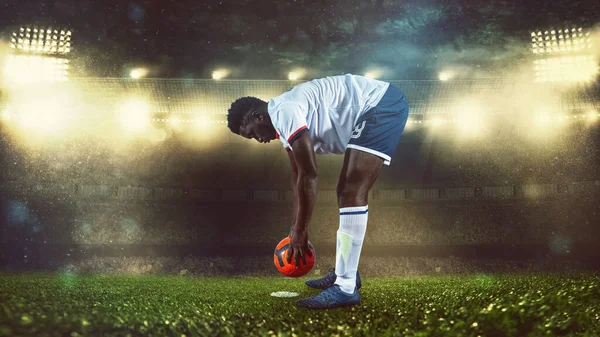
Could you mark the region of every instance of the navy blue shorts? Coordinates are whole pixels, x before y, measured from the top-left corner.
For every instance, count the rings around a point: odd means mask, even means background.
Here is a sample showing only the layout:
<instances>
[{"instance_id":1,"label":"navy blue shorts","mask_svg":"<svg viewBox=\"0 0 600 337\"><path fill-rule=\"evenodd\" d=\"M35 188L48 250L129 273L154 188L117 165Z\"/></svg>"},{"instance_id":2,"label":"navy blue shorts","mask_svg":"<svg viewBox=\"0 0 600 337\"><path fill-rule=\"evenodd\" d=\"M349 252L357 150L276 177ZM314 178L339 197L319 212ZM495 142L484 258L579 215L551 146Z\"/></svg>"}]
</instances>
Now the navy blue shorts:
<instances>
[{"instance_id":1,"label":"navy blue shorts","mask_svg":"<svg viewBox=\"0 0 600 337\"><path fill-rule=\"evenodd\" d=\"M364 115L359 118L356 124L347 148L352 148L370 153L382 158L385 165L390 165L391 158L397 146L398 142L407 122L409 108L408 103L403 93L396 87L390 84L384 95L376 106L367 111Z\"/></svg>"}]
</instances>

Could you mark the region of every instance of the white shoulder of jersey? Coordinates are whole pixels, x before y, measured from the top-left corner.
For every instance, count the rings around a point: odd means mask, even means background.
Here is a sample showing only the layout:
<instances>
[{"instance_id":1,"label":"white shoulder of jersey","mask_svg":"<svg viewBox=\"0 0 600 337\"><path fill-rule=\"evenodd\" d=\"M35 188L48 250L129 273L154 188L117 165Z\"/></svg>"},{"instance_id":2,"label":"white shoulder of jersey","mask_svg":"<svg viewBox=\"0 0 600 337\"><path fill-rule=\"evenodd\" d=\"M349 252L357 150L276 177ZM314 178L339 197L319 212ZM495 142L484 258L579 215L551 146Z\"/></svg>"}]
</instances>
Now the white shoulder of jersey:
<instances>
[{"instance_id":1,"label":"white shoulder of jersey","mask_svg":"<svg viewBox=\"0 0 600 337\"><path fill-rule=\"evenodd\" d=\"M268 110L270 117L279 139L285 148L291 150L291 146L296 139L304 132L307 131L306 111L302 108L300 104L290 101L282 101L275 98L269 101L268 106Z\"/></svg>"}]
</instances>

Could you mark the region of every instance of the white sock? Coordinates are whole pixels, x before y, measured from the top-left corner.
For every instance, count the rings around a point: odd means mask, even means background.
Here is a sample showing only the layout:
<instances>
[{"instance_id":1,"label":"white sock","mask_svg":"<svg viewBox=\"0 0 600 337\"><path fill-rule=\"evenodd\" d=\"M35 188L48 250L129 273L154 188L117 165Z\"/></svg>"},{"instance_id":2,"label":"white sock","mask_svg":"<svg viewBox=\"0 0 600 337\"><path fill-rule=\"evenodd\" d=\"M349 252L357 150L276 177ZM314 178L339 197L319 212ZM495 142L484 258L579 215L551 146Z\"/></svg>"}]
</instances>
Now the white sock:
<instances>
[{"instance_id":1,"label":"white sock","mask_svg":"<svg viewBox=\"0 0 600 337\"><path fill-rule=\"evenodd\" d=\"M339 285L342 291L349 294L353 294L356 286L356 275L361 251L366 231L368 216L368 205L362 206L340 208L340 224L337 233L336 260L335 273L336 271L336 279L335 284Z\"/></svg>"}]
</instances>

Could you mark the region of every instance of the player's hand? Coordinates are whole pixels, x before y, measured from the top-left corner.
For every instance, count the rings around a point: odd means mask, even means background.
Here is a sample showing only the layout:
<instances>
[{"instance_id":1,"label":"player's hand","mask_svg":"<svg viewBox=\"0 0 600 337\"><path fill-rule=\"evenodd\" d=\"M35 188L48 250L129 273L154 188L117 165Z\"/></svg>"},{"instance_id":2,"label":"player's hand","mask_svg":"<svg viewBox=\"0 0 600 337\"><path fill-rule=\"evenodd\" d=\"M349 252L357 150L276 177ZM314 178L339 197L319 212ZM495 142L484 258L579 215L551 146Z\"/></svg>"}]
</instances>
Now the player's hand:
<instances>
[{"instance_id":1,"label":"player's hand","mask_svg":"<svg viewBox=\"0 0 600 337\"><path fill-rule=\"evenodd\" d=\"M292 228L290 235L290 247L288 250L287 259L287 263L292 263L294 256L296 268L300 266L300 260L305 254L312 257L312 253L308 245L308 233L305 231L301 231L299 232L293 229Z\"/></svg>"}]
</instances>

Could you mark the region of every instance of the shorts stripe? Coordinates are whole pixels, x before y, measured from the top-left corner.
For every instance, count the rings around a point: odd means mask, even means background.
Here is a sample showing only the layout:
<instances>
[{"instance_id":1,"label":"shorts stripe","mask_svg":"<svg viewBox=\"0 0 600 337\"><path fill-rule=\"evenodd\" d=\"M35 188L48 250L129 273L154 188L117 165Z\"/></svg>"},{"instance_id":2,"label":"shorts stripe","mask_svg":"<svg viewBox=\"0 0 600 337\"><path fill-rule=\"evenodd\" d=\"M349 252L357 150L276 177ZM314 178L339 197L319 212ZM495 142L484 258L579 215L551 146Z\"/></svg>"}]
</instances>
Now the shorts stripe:
<instances>
[{"instance_id":1,"label":"shorts stripe","mask_svg":"<svg viewBox=\"0 0 600 337\"><path fill-rule=\"evenodd\" d=\"M384 165L390 165L391 161L391 157L381 152L374 150L361 146L354 144L348 144L347 148L351 148L365 152L373 154L384 159Z\"/></svg>"}]
</instances>

